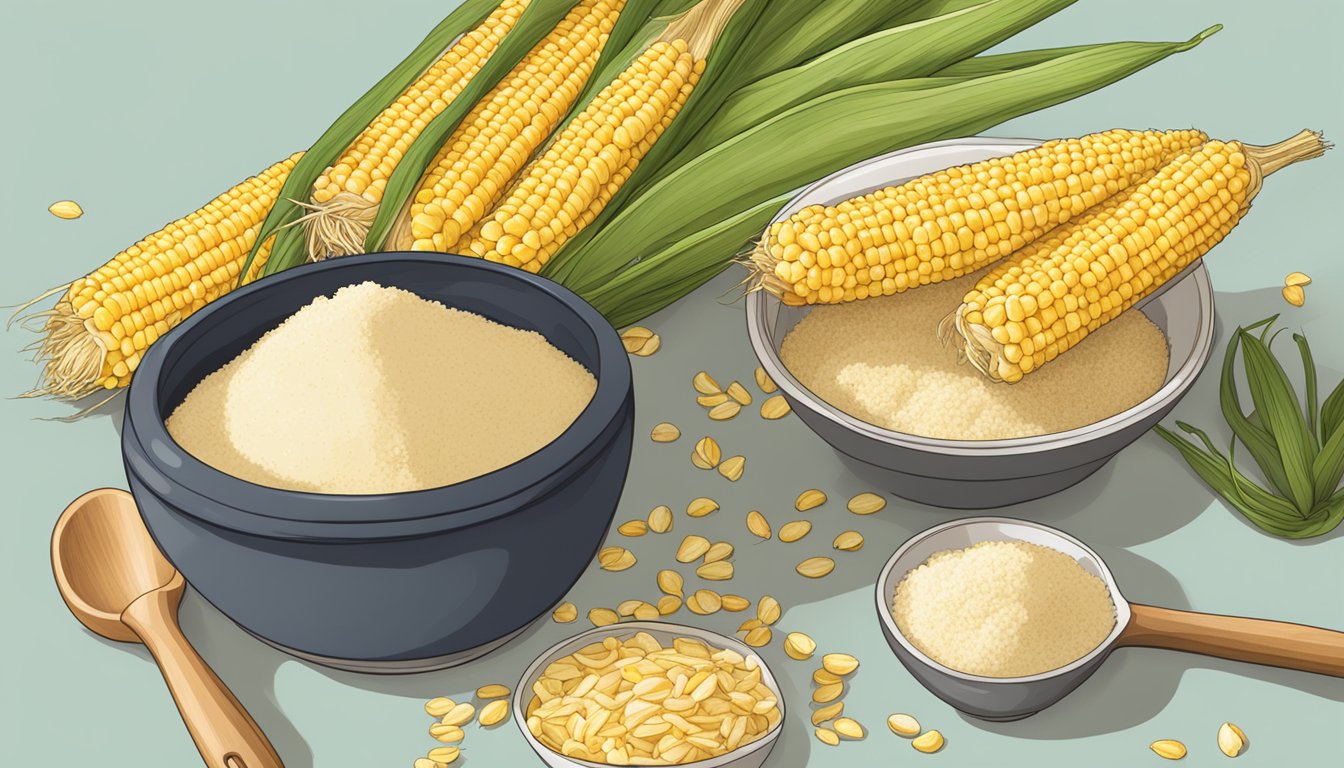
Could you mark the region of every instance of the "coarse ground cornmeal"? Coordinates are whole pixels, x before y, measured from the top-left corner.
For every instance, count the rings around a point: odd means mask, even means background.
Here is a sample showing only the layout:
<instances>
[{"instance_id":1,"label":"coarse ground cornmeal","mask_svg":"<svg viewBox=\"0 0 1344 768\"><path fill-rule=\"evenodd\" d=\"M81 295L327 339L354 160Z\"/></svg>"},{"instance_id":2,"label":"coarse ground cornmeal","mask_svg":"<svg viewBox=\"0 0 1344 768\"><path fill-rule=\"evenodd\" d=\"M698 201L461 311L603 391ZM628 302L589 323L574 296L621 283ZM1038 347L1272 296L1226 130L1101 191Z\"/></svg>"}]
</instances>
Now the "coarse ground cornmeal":
<instances>
[{"instance_id":1,"label":"coarse ground cornmeal","mask_svg":"<svg viewBox=\"0 0 1344 768\"><path fill-rule=\"evenodd\" d=\"M539 450L564 432L592 399L597 384L592 374L536 333L504 326L469 312L449 308L406 291L364 282L315 299L222 368L201 381L166 421L170 433L187 451L205 463L244 480L277 488L340 494L405 492L449 485L505 467Z\"/></svg>"},{"instance_id":2,"label":"coarse ground cornmeal","mask_svg":"<svg viewBox=\"0 0 1344 768\"><path fill-rule=\"evenodd\" d=\"M985 541L965 549L940 551L907 574L896 587L893 603L893 618L904 637L931 658L948 667L970 674L992 677L1013 677L1033 675L1057 669L1085 656L1103 642L1115 626L1115 609L1105 584L1068 555L1046 546L1019 541Z\"/></svg>"},{"instance_id":3,"label":"coarse ground cornmeal","mask_svg":"<svg viewBox=\"0 0 1344 768\"><path fill-rule=\"evenodd\" d=\"M1162 386L1169 365L1165 335L1140 311L1127 312L1086 339L1083 343L1016 384L994 383L968 364L959 364L952 347L944 347L937 337L939 322L960 304L965 291L976 284L981 272L956 280L925 286L892 296L814 308L785 338L779 351L782 362L804 386L831 405L870 424L909 434L953 440L993 440L1054 433L1091 424L1121 412L1143 401Z\"/></svg>"}]
</instances>

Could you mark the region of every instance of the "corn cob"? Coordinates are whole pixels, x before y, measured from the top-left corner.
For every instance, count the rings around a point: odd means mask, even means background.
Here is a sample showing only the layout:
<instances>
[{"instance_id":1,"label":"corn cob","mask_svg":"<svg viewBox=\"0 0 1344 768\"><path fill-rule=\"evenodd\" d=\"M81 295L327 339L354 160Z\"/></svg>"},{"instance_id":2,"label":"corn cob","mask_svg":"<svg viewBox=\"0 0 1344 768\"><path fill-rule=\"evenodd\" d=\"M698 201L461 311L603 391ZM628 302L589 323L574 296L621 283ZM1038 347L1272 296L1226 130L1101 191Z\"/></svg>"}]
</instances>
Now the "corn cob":
<instances>
[{"instance_id":1,"label":"corn cob","mask_svg":"<svg viewBox=\"0 0 1344 768\"><path fill-rule=\"evenodd\" d=\"M99 390L126 386L148 346L194 312L235 287L245 259L290 170L303 153L297 153L232 188L193 213L170 224L123 251L94 272L55 291L65 291L52 310L36 314L33 319L42 320L43 337L31 345L43 367L40 384L29 395L53 395L74 400ZM259 273L269 251L269 242L248 270L249 279Z\"/></svg>"},{"instance_id":2,"label":"corn cob","mask_svg":"<svg viewBox=\"0 0 1344 768\"><path fill-rule=\"evenodd\" d=\"M1155 172L1177 155L1201 144L1207 137L1195 130L1134 132L1120 128L1075 139L1056 140L1032 150L949 169L831 206L813 205L774 225L752 256L756 282L791 305L838 303L893 293L965 275L1015 251Z\"/></svg>"},{"instance_id":3,"label":"corn cob","mask_svg":"<svg viewBox=\"0 0 1344 768\"><path fill-rule=\"evenodd\" d=\"M581 92L624 5L624 0L586 0L577 4L548 37L535 47L493 91L475 107L445 144L418 189L401 232L392 239L401 247L419 250L448 251L498 201L524 163L549 136Z\"/></svg>"},{"instance_id":4,"label":"corn cob","mask_svg":"<svg viewBox=\"0 0 1344 768\"><path fill-rule=\"evenodd\" d=\"M1245 215L1265 176L1293 163L1320 156L1328 147L1317 132L1306 131L1269 148L1214 140L1178 157L1112 205L1103 206L1022 251L984 276L942 327L977 369L996 381L1014 382L1080 343L1084 338L1150 294L1221 241Z\"/></svg>"},{"instance_id":5,"label":"corn cob","mask_svg":"<svg viewBox=\"0 0 1344 768\"><path fill-rule=\"evenodd\" d=\"M301 204L308 212L300 220L304 225L308 258L314 260L363 252L365 238L381 201L384 187L402 156L427 124L450 104L486 62L519 19L531 0L503 0L485 20L462 36L442 54L428 70L375 118L333 163L314 181L310 202Z\"/></svg>"},{"instance_id":6,"label":"corn cob","mask_svg":"<svg viewBox=\"0 0 1344 768\"><path fill-rule=\"evenodd\" d=\"M538 272L564 243L593 221L674 119L696 85L712 44L742 0L704 0L677 20L564 128L558 137L526 171L497 208L465 236L459 249L464 253Z\"/></svg>"}]
</instances>

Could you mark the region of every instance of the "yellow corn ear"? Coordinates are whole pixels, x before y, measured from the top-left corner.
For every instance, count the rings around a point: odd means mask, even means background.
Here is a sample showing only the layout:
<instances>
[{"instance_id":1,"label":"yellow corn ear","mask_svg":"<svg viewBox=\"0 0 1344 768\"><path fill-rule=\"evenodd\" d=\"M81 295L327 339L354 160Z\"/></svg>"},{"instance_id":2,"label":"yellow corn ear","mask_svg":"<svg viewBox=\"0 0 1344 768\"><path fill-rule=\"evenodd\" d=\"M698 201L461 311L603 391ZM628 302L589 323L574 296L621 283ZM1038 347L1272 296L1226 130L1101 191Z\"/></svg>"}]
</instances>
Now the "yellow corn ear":
<instances>
[{"instance_id":1,"label":"yellow corn ear","mask_svg":"<svg viewBox=\"0 0 1344 768\"><path fill-rule=\"evenodd\" d=\"M752 257L757 283L791 305L837 303L897 293L914 287L960 277L1010 254L1150 175L1179 154L1199 146L1208 137L1196 130L1136 131L1117 129L1073 139L1054 140L1032 150L944 170L831 206L812 205L773 225Z\"/></svg>"},{"instance_id":2,"label":"yellow corn ear","mask_svg":"<svg viewBox=\"0 0 1344 768\"><path fill-rule=\"evenodd\" d=\"M993 380L1015 382L1059 356L1158 288L1221 241L1248 210L1264 176L1294 162L1318 156L1327 148L1319 134L1306 131L1280 144L1262 147L1213 140L1173 160L1152 177L1115 201L1063 227L1004 262L982 278L943 327L956 329L959 343L969 361Z\"/></svg>"},{"instance_id":3,"label":"yellow corn ear","mask_svg":"<svg viewBox=\"0 0 1344 768\"><path fill-rule=\"evenodd\" d=\"M464 238L462 252L537 273L561 246L595 219L682 108L703 70L705 61L692 53L686 40L656 41L569 123L543 154L528 168L500 205Z\"/></svg>"},{"instance_id":4,"label":"yellow corn ear","mask_svg":"<svg viewBox=\"0 0 1344 768\"><path fill-rule=\"evenodd\" d=\"M302 153L297 153L232 188L189 215L140 240L85 277L72 282L52 310L40 314L43 336L33 346L43 367L40 386L32 392L76 399L101 389L112 389L127 385L146 348L182 320L235 287L249 251L284 182ZM263 245L249 272L248 279L256 277L269 255L269 243Z\"/></svg>"},{"instance_id":5,"label":"yellow corn ear","mask_svg":"<svg viewBox=\"0 0 1344 768\"><path fill-rule=\"evenodd\" d=\"M402 246L415 250L451 251L466 232L494 207L520 169L550 135L582 91L624 4L624 0L586 0L577 4L559 23L466 118L445 144L420 185L410 208L409 230L397 238Z\"/></svg>"}]
</instances>

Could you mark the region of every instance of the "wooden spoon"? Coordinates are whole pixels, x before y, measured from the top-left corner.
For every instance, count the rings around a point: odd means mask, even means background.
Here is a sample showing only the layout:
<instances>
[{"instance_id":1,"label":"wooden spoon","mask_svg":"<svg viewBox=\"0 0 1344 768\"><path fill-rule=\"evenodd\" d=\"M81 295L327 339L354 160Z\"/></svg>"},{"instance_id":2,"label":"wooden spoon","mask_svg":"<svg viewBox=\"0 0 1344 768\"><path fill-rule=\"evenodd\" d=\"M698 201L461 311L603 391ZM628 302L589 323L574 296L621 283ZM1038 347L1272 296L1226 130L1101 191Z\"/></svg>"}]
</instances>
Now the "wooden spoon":
<instances>
[{"instance_id":1,"label":"wooden spoon","mask_svg":"<svg viewBox=\"0 0 1344 768\"><path fill-rule=\"evenodd\" d=\"M118 489L99 489L83 494L66 508L53 530L51 553L54 576L63 599L77 619L94 633L119 642L144 642L158 665L205 764L211 768L284 768L281 760L257 724L181 633L176 614L185 589L185 579L163 556L144 526L131 495Z\"/></svg>"}]
</instances>

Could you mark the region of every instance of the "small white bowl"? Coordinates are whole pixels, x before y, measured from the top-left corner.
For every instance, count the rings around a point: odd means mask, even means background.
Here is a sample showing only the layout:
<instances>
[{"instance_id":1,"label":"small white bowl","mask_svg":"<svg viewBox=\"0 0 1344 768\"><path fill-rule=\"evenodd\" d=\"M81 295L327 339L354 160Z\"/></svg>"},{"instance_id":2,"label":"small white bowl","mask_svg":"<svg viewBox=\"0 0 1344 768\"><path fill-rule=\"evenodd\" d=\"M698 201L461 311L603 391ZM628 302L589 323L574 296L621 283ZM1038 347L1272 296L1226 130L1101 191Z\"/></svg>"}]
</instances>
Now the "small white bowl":
<instances>
[{"instance_id":1,"label":"small white bowl","mask_svg":"<svg viewBox=\"0 0 1344 768\"><path fill-rule=\"evenodd\" d=\"M781 718L771 729L758 739L723 755L687 764L705 768L760 768L779 737L786 713L783 695L772 671L756 650L735 639L708 630L672 623L634 621L595 628L581 633L559 643L544 652L527 668L515 689L512 704L513 718L528 743L547 765L553 768L608 768L606 764L570 758L549 748L534 737L526 724L526 702L530 700L532 690L544 669L552 663L588 645L613 635L623 641L639 632L647 633L666 646L678 637L698 639L715 648L731 650L745 657L756 657L761 670L761 682L775 694Z\"/></svg>"}]
</instances>

